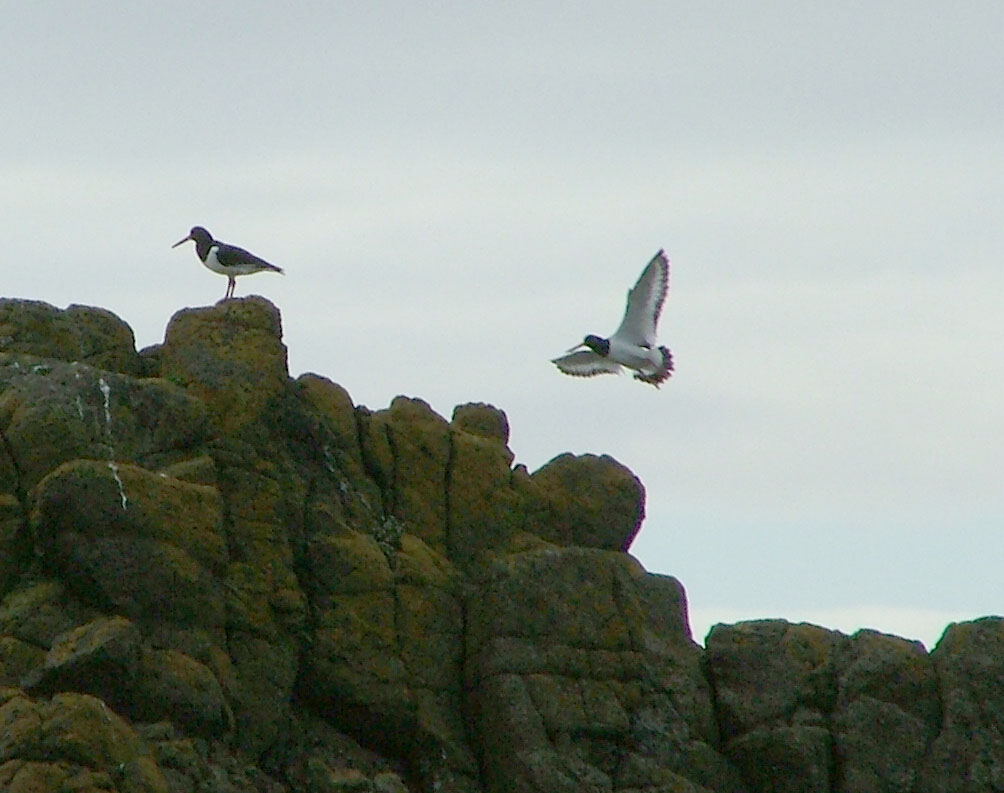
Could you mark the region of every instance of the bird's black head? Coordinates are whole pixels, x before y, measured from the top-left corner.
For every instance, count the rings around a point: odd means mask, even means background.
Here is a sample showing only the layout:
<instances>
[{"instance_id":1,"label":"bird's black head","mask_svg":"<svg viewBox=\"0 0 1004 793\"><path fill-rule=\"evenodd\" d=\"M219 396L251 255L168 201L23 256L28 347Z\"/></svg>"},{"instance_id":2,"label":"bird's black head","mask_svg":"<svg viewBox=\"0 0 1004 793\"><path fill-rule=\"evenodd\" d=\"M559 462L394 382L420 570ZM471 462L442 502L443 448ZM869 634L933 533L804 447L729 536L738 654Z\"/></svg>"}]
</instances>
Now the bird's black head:
<instances>
[{"instance_id":1,"label":"bird's black head","mask_svg":"<svg viewBox=\"0 0 1004 793\"><path fill-rule=\"evenodd\" d=\"M609 355L610 348L610 344L609 340L600 337L596 335L590 334L584 338L583 345L587 347L599 355L605 357Z\"/></svg>"},{"instance_id":2,"label":"bird's black head","mask_svg":"<svg viewBox=\"0 0 1004 793\"><path fill-rule=\"evenodd\" d=\"M176 247L190 240L196 242L197 248L201 245L207 247L214 241L208 230L200 226L195 226L190 231L189 235L176 243L171 247Z\"/></svg>"}]
</instances>

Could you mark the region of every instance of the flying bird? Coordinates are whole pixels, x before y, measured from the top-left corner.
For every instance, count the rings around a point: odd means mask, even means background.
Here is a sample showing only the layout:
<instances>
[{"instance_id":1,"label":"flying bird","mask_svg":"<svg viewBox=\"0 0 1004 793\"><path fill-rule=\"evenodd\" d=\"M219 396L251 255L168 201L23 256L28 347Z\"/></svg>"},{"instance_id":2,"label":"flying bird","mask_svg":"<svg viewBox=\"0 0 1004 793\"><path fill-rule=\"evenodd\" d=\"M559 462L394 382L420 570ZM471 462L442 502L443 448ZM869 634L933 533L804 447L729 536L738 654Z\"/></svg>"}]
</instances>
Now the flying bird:
<instances>
[{"instance_id":1,"label":"flying bird","mask_svg":"<svg viewBox=\"0 0 1004 793\"><path fill-rule=\"evenodd\" d=\"M237 276L251 274L262 271L270 271L283 274L282 269L262 259L242 248L214 240L209 231L200 226L194 226L188 236L174 244L172 249L190 240L195 242L197 255L207 269L228 277L228 284L224 300L233 296Z\"/></svg>"},{"instance_id":2,"label":"flying bird","mask_svg":"<svg viewBox=\"0 0 1004 793\"><path fill-rule=\"evenodd\" d=\"M618 329L608 338L590 334L586 336L583 342L569 349L565 355L552 360L563 373L585 377L608 373L622 373L622 366L635 371L634 378L658 388L673 373L673 359L670 350L664 346L657 346L656 328L668 290L670 261L661 249L644 269L636 284L628 293L625 315Z\"/></svg>"}]
</instances>

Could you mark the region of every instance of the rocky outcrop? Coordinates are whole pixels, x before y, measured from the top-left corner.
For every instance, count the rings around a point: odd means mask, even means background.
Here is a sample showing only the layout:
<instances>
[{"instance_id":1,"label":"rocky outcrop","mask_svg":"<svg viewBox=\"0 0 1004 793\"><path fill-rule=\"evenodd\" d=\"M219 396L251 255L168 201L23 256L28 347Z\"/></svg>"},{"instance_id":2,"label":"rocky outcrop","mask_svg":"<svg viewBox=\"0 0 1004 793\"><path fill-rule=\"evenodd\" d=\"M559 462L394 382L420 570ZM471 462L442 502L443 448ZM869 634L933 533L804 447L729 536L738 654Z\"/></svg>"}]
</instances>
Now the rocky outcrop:
<instances>
[{"instance_id":1,"label":"rocky outcrop","mask_svg":"<svg viewBox=\"0 0 1004 793\"><path fill-rule=\"evenodd\" d=\"M533 474L513 462L505 413L485 404L460 405L448 422L420 400L399 397L382 411L356 406L342 387L316 374L289 378L278 310L255 296L176 313L161 345L136 353L131 330L107 310L0 300L0 687L0 788L5 790L200 791L544 792L1000 791L1004 777L1004 623L999 617L953 626L930 655L920 645L869 631L847 636L820 628L775 621L715 627L702 650L689 636L684 589L675 579L646 573L626 552L644 517L644 489L630 471L609 457L561 455Z\"/></svg>"}]
</instances>

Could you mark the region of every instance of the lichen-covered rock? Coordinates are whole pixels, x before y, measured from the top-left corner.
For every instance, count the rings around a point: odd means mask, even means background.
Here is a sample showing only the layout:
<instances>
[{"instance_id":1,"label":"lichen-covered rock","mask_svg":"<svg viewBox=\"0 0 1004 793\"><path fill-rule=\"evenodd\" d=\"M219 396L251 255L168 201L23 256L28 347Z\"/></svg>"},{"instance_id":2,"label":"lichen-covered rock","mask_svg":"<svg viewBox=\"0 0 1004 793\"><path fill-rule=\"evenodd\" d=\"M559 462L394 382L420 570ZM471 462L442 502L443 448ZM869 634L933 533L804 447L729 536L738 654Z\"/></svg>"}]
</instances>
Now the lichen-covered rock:
<instances>
[{"instance_id":1,"label":"lichen-covered rock","mask_svg":"<svg viewBox=\"0 0 1004 793\"><path fill-rule=\"evenodd\" d=\"M451 426L458 430L469 434L491 439L497 440L504 446L508 444L510 429L507 416L504 411L484 403L469 403L464 405L459 405L455 407L451 421ZM513 459L510 452L510 464Z\"/></svg>"},{"instance_id":2,"label":"lichen-covered rock","mask_svg":"<svg viewBox=\"0 0 1004 793\"><path fill-rule=\"evenodd\" d=\"M147 645L134 622L122 617L99 617L56 638L42 663L35 665L22 681L22 687L36 697L63 691L75 691L91 694L131 719L142 721L170 720L190 734L212 736L221 734L232 728L232 717L219 681L208 667L180 651L154 649Z\"/></svg>"},{"instance_id":3,"label":"lichen-covered rock","mask_svg":"<svg viewBox=\"0 0 1004 793\"><path fill-rule=\"evenodd\" d=\"M462 712L461 670L463 621L458 589L459 577L452 564L417 537L403 533L397 551L389 558L374 538L356 531L318 538L313 550L316 612L316 631L301 687L301 696L345 729L351 729L371 745L409 759L419 777L443 790L464 790L459 781L477 776L477 767L466 741ZM443 782L452 775L454 783Z\"/></svg>"},{"instance_id":4,"label":"lichen-covered rock","mask_svg":"<svg viewBox=\"0 0 1004 793\"><path fill-rule=\"evenodd\" d=\"M183 551L208 571L215 574L222 572L228 556L222 529L222 507L219 491L215 487L196 484L131 465L88 460L78 460L62 465L45 478L35 492L35 511L33 515L37 537L44 543L47 535L56 537L63 532L72 532L89 537L114 534L123 534L170 544Z\"/></svg>"},{"instance_id":5,"label":"lichen-covered rock","mask_svg":"<svg viewBox=\"0 0 1004 793\"><path fill-rule=\"evenodd\" d=\"M783 620L766 620L714 626L706 641L707 661L715 688L718 719L725 740L733 739L758 726L799 719L801 723L822 723L823 715L832 711L836 698L837 652L844 647L846 636L809 624L791 624Z\"/></svg>"},{"instance_id":6,"label":"lichen-covered rock","mask_svg":"<svg viewBox=\"0 0 1004 793\"><path fill-rule=\"evenodd\" d=\"M92 694L122 712L128 704L128 694L133 678L137 675L141 652L141 635L133 622L122 617L99 617L59 636L55 639L42 665L32 670L22 682L22 686L35 696L46 696L61 691L74 691Z\"/></svg>"},{"instance_id":7,"label":"lichen-covered rock","mask_svg":"<svg viewBox=\"0 0 1004 793\"><path fill-rule=\"evenodd\" d=\"M95 369L82 364L34 359L0 359L0 431L6 439L0 452L0 490L22 499L48 473L63 463L77 458L131 463L154 469L187 459L210 437L205 406L172 384L155 380L141 380Z\"/></svg>"},{"instance_id":8,"label":"lichen-covered rock","mask_svg":"<svg viewBox=\"0 0 1004 793\"><path fill-rule=\"evenodd\" d=\"M0 787L7 791L103 790L136 793L169 793L166 782L144 741L105 703L89 695L69 692L57 694L49 700L33 700L16 691L7 689L0 707L0 724L5 725L0 737Z\"/></svg>"},{"instance_id":9,"label":"lichen-covered rock","mask_svg":"<svg viewBox=\"0 0 1004 793\"><path fill-rule=\"evenodd\" d=\"M451 451L447 482L447 554L464 568L485 561L495 554L512 550L513 538L527 528L529 514L534 506L533 495L515 485L511 468L512 454L500 438L484 434L473 434L463 430L454 430L451 436Z\"/></svg>"},{"instance_id":10,"label":"lichen-covered rock","mask_svg":"<svg viewBox=\"0 0 1004 793\"><path fill-rule=\"evenodd\" d=\"M223 637L224 619L221 579L227 555L221 531L221 503L216 489L162 476L131 465L79 460L60 466L37 486L32 522L39 549L62 571L64 580L83 602L140 620L163 620L202 627Z\"/></svg>"},{"instance_id":11,"label":"lichen-covered rock","mask_svg":"<svg viewBox=\"0 0 1004 793\"><path fill-rule=\"evenodd\" d=\"M292 793L291 788L268 775L250 758L235 751L223 741L191 737L179 732L169 721L137 725L137 730L147 743L168 785L169 793L269 793Z\"/></svg>"},{"instance_id":12,"label":"lichen-covered rock","mask_svg":"<svg viewBox=\"0 0 1004 793\"><path fill-rule=\"evenodd\" d=\"M199 485L204 485L214 488L218 488L215 462L210 455L203 454L162 468L158 473L165 476Z\"/></svg>"},{"instance_id":13,"label":"lichen-covered rock","mask_svg":"<svg viewBox=\"0 0 1004 793\"><path fill-rule=\"evenodd\" d=\"M746 783L755 791L770 791L774 793L828 793L831 789L831 737L826 727L809 724L782 724L755 727L730 741L726 747L729 756L741 770Z\"/></svg>"},{"instance_id":14,"label":"lichen-covered rock","mask_svg":"<svg viewBox=\"0 0 1004 793\"><path fill-rule=\"evenodd\" d=\"M293 717L280 765L275 767L273 760L265 764L282 782L272 776L258 763L232 749L225 741L190 737L180 732L169 722L140 725L138 731L150 746L171 791L204 791L214 793L296 793L345 789L373 793L408 793L401 768L338 731L323 719L306 714ZM345 788L331 787L336 783L355 786Z\"/></svg>"},{"instance_id":15,"label":"lichen-covered rock","mask_svg":"<svg viewBox=\"0 0 1004 793\"><path fill-rule=\"evenodd\" d=\"M218 737L228 733L233 727L233 715L226 701L223 689L213 672L205 665L186 654L175 650L162 650L145 647L134 671L135 679L129 687L127 712L134 720L148 722L166 720L178 726L185 734Z\"/></svg>"},{"instance_id":16,"label":"lichen-covered rock","mask_svg":"<svg viewBox=\"0 0 1004 793\"><path fill-rule=\"evenodd\" d=\"M319 426L310 442L317 457L317 463L329 476L330 495L326 498L318 487L311 501L311 508L326 514L314 522L325 524L331 519L360 528L371 526L385 515L381 490L364 469L357 411L345 389L325 378L312 374L304 374L297 380L304 407L314 415Z\"/></svg>"},{"instance_id":17,"label":"lichen-covered rock","mask_svg":"<svg viewBox=\"0 0 1004 793\"><path fill-rule=\"evenodd\" d=\"M916 788L921 793L971 793L1004 789L1004 634L1004 617L987 617L978 620L950 625L930 657L938 677L943 715L940 732L928 751Z\"/></svg>"},{"instance_id":18,"label":"lichen-covered rock","mask_svg":"<svg viewBox=\"0 0 1004 793\"><path fill-rule=\"evenodd\" d=\"M16 686L29 674L43 665L46 655L45 651L40 648L13 636L0 636L0 686Z\"/></svg>"},{"instance_id":19,"label":"lichen-covered rock","mask_svg":"<svg viewBox=\"0 0 1004 793\"><path fill-rule=\"evenodd\" d=\"M451 440L449 424L423 401L399 396L392 401L390 408L362 417L360 434L362 455L367 471L381 487L385 511L403 524L406 531L415 535L440 553L448 553L446 505L446 479L450 457Z\"/></svg>"},{"instance_id":20,"label":"lichen-covered rock","mask_svg":"<svg viewBox=\"0 0 1004 793\"><path fill-rule=\"evenodd\" d=\"M836 703L838 658L848 639L839 633L808 624L793 625L781 620L740 623L732 626L715 625L706 640L706 661L715 691L716 714L725 753L737 763L751 789L758 790L770 781L778 791L828 791L832 782L830 764L832 737L828 729L828 718Z\"/></svg>"},{"instance_id":21,"label":"lichen-covered rock","mask_svg":"<svg viewBox=\"0 0 1004 793\"><path fill-rule=\"evenodd\" d=\"M8 592L0 604L0 634L17 638L27 644L47 651L58 637L100 616L97 610L85 606L75 599L62 582L49 580L45 581L27 581L24 586Z\"/></svg>"},{"instance_id":22,"label":"lichen-covered rock","mask_svg":"<svg viewBox=\"0 0 1004 793\"><path fill-rule=\"evenodd\" d=\"M532 482L539 490L545 505L530 530L547 540L568 546L591 547L614 551L627 551L638 531L644 516L645 493L641 482L625 467L609 456L582 455L576 456L566 453L556 457L532 475Z\"/></svg>"},{"instance_id":23,"label":"lichen-covered rock","mask_svg":"<svg viewBox=\"0 0 1004 793\"><path fill-rule=\"evenodd\" d=\"M0 493L0 593L8 591L24 568L30 552L28 522L28 496L22 491L16 495Z\"/></svg>"},{"instance_id":24,"label":"lichen-covered rock","mask_svg":"<svg viewBox=\"0 0 1004 793\"><path fill-rule=\"evenodd\" d=\"M379 703L404 701L406 674L397 649L393 573L386 557L373 537L357 532L347 532L344 536L319 538L313 545L316 614L312 657L305 669L307 676L304 694L315 700L320 707L328 710L336 702Z\"/></svg>"},{"instance_id":25,"label":"lichen-covered rock","mask_svg":"<svg viewBox=\"0 0 1004 793\"><path fill-rule=\"evenodd\" d=\"M715 626L708 637L705 662L715 691L716 713L726 755L734 760L752 790L865 792L876 791L916 791L927 753L941 720L936 669L920 644L864 630L850 637L815 626L775 620Z\"/></svg>"},{"instance_id":26,"label":"lichen-covered rock","mask_svg":"<svg viewBox=\"0 0 1004 793\"><path fill-rule=\"evenodd\" d=\"M930 656L917 644L863 630L854 636L778 621L715 627L704 651L691 640L682 585L671 577L646 574L626 553L644 514L644 489L628 469L608 457L560 455L532 475L513 461L504 412L480 403L457 406L449 423L421 400L399 397L384 411L355 406L344 388L317 374L290 380L276 307L257 296L175 314L163 345L135 354L131 332L114 315L95 309L0 300L0 683L22 688L0 689L0 789L24 793L44 790L275 793L347 791L706 793L777 791L990 791L1004 789L1002 619L953 626Z\"/></svg>"},{"instance_id":27,"label":"lichen-covered rock","mask_svg":"<svg viewBox=\"0 0 1004 793\"><path fill-rule=\"evenodd\" d=\"M139 357L135 349L135 339L131 328L112 312L100 308L72 305L63 311L45 302L2 298L0 302L0 352L19 354L68 362L80 362L96 368L137 376L140 371Z\"/></svg>"},{"instance_id":28,"label":"lichen-covered rock","mask_svg":"<svg viewBox=\"0 0 1004 793\"><path fill-rule=\"evenodd\" d=\"M359 460L361 456L355 410L350 396L344 388L328 379L317 374L309 373L301 376L296 380L304 397L325 420L340 448L344 449L351 459Z\"/></svg>"},{"instance_id":29,"label":"lichen-covered rock","mask_svg":"<svg viewBox=\"0 0 1004 793\"><path fill-rule=\"evenodd\" d=\"M188 392L204 401L220 428L227 433L238 431L250 422L262 420L267 405L288 388L286 349L281 340L281 318L275 306L262 298L256 296L223 301L212 307L178 311L170 320L159 356L161 376L184 386Z\"/></svg>"},{"instance_id":30,"label":"lichen-covered rock","mask_svg":"<svg viewBox=\"0 0 1004 793\"><path fill-rule=\"evenodd\" d=\"M135 339L132 329L116 315L104 309L73 304L66 309L66 314L76 327L77 335L83 355L77 358L68 358L63 360L78 360L95 368L136 376L141 375L141 363L135 347Z\"/></svg>"},{"instance_id":31,"label":"lichen-covered rock","mask_svg":"<svg viewBox=\"0 0 1004 793\"><path fill-rule=\"evenodd\" d=\"M879 790L907 793L914 790L923 758L937 731L941 719L937 680L933 664L921 644L871 631L861 631L852 636L838 660L838 696L832 722L840 790L849 793Z\"/></svg>"},{"instance_id":32,"label":"lichen-covered rock","mask_svg":"<svg viewBox=\"0 0 1004 793\"><path fill-rule=\"evenodd\" d=\"M676 776L681 789L735 791L743 790L735 771L716 753L710 691L699 669L700 650L690 640L678 588L669 579L653 586L635 562L623 554L574 548L536 551L496 558L467 603L467 658L465 672L488 791L611 790L628 762L632 771L624 781L639 789L652 789Z\"/></svg>"}]
</instances>

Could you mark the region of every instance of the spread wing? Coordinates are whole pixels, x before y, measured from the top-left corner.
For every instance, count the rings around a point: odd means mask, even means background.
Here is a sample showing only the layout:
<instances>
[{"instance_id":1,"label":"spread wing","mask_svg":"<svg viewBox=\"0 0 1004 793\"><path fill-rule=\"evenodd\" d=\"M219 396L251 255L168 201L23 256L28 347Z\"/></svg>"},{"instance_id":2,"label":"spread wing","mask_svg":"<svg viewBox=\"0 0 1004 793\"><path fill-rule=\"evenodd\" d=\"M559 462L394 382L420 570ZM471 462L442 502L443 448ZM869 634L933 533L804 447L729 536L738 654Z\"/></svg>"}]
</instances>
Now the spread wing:
<instances>
[{"instance_id":1,"label":"spread wing","mask_svg":"<svg viewBox=\"0 0 1004 793\"><path fill-rule=\"evenodd\" d=\"M620 374L621 366L615 362L599 355L591 350L584 350L571 353L552 360L552 361L563 373L575 376L587 377L602 374Z\"/></svg>"},{"instance_id":2,"label":"spread wing","mask_svg":"<svg viewBox=\"0 0 1004 793\"><path fill-rule=\"evenodd\" d=\"M281 273L282 269L239 247L227 244L219 244L216 256L218 262L224 267L233 268L238 271L243 270L269 270Z\"/></svg>"},{"instance_id":3,"label":"spread wing","mask_svg":"<svg viewBox=\"0 0 1004 793\"><path fill-rule=\"evenodd\" d=\"M620 325L613 335L628 343L651 348L656 346L656 328L669 287L669 259L661 249L644 269L636 284L628 293L625 315Z\"/></svg>"}]
</instances>

